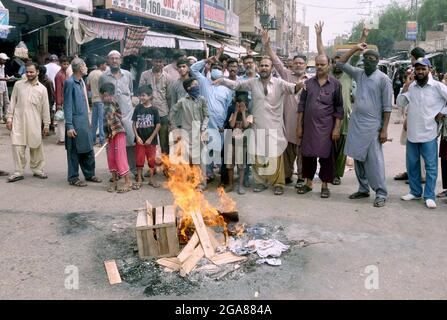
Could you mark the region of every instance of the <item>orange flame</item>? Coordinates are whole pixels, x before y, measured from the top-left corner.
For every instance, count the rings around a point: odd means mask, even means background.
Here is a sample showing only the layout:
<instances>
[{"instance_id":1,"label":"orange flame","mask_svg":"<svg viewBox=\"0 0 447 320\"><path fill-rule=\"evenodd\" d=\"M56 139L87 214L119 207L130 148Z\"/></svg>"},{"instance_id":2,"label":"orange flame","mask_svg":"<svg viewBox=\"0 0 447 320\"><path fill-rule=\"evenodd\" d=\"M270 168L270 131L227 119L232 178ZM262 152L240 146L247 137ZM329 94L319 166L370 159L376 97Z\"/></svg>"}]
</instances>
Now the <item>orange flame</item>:
<instances>
[{"instance_id":1,"label":"orange flame","mask_svg":"<svg viewBox=\"0 0 447 320\"><path fill-rule=\"evenodd\" d=\"M177 143L173 161L166 155L161 156L164 167L168 170L168 180L165 184L164 187L171 191L174 197L174 204L179 208L181 213L180 232L181 237L186 241L189 239L188 230L193 227L193 220L190 214L192 212L199 212L202 214L204 221L207 226L219 226L224 228L224 232L227 236L227 225L223 217L219 214L218 210L209 203L202 192L199 187L203 179L202 172L199 165L191 165L183 159L181 149L181 143Z\"/></svg>"},{"instance_id":2,"label":"orange flame","mask_svg":"<svg viewBox=\"0 0 447 320\"><path fill-rule=\"evenodd\" d=\"M225 213L237 212L236 202L230 197L228 195L225 191L223 187L218 187L217 192L219 196L219 211Z\"/></svg>"}]
</instances>

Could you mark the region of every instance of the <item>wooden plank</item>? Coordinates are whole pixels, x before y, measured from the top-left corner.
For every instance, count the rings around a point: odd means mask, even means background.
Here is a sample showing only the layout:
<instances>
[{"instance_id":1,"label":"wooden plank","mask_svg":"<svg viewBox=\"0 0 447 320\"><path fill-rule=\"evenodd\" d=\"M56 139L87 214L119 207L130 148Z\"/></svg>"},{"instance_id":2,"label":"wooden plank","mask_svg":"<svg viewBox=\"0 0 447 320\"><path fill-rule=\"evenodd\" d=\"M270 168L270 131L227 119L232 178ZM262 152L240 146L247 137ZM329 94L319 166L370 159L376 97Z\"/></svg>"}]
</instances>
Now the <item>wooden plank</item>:
<instances>
[{"instance_id":1,"label":"wooden plank","mask_svg":"<svg viewBox=\"0 0 447 320\"><path fill-rule=\"evenodd\" d=\"M227 252L222 254L216 255L210 259L213 263L217 265L221 265L234 262L238 262L247 260L247 257L243 257L235 255L234 254L230 252Z\"/></svg>"},{"instance_id":2,"label":"wooden plank","mask_svg":"<svg viewBox=\"0 0 447 320\"><path fill-rule=\"evenodd\" d=\"M183 249L177 257L182 264L184 262L193 254L194 250L199 243L199 238L196 232L193 235L186 246Z\"/></svg>"},{"instance_id":3,"label":"wooden plank","mask_svg":"<svg viewBox=\"0 0 447 320\"><path fill-rule=\"evenodd\" d=\"M151 226L154 225L153 212L153 207L149 201L146 201L146 212L147 226Z\"/></svg>"},{"instance_id":4,"label":"wooden plank","mask_svg":"<svg viewBox=\"0 0 447 320\"><path fill-rule=\"evenodd\" d=\"M158 259L156 262L160 265L168 268L175 271L179 271L181 269L182 265L178 259L174 258L177 260L173 260L173 258L161 258L163 259Z\"/></svg>"},{"instance_id":5,"label":"wooden plank","mask_svg":"<svg viewBox=\"0 0 447 320\"><path fill-rule=\"evenodd\" d=\"M118 284L122 282L117 266L115 260L109 260L104 262L106 271L108 276L109 282L111 285Z\"/></svg>"},{"instance_id":6,"label":"wooden plank","mask_svg":"<svg viewBox=\"0 0 447 320\"><path fill-rule=\"evenodd\" d=\"M167 236L166 228L158 228L157 230L156 228L157 235L157 239L159 250L159 254L162 255L169 254L169 248Z\"/></svg>"},{"instance_id":7,"label":"wooden plank","mask_svg":"<svg viewBox=\"0 0 447 320\"><path fill-rule=\"evenodd\" d=\"M221 244L219 242L216 238L214 230L207 228L207 229L211 243L214 249L216 250Z\"/></svg>"},{"instance_id":8,"label":"wooden plank","mask_svg":"<svg viewBox=\"0 0 447 320\"><path fill-rule=\"evenodd\" d=\"M143 231L141 231L135 230L136 234L138 250L139 255L141 259L143 258L144 246L144 244L142 236Z\"/></svg>"},{"instance_id":9,"label":"wooden plank","mask_svg":"<svg viewBox=\"0 0 447 320\"><path fill-rule=\"evenodd\" d=\"M215 255L215 251L209 237L208 231L201 214L197 212L191 212L191 216L194 222L194 224L202 246L204 251L207 258L211 258Z\"/></svg>"},{"instance_id":10,"label":"wooden plank","mask_svg":"<svg viewBox=\"0 0 447 320\"><path fill-rule=\"evenodd\" d=\"M152 229L144 231L146 234L148 246L148 249L150 253L150 256L157 257L161 255L158 244L157 239L156 241L154 232L156 232L156 229Z\"/></svg>"},{"instance_id":11,"label":"wooden plank","mask_svg":"<svg viewBox=\"0 0 447 320\"><path fill-rule=\"evenodd\" d=\"M173 256L177 255L179 252L179 243L178 236L177 227L173 226L174 227L169 227L165 228L166 232L167 239L168 245L168 252Z\"/></svg>"},{"instance_id":12,"label":"wooden plank","mask_svg":"<svg viewBox=\"0 0 447 320\"><path fill-rule=\"evenodd\" d=\"M165 206L164 209L164 214L163 223L165 224L174 223L175 225L175 213L174 206Z\"/></svg>"},{"instance_id":13,"label":"wooden plank","mask_svg":"<svg viewBox=\"0 0 447 320\"><path fill-rule=\"evenodd\" d=\"M180 274L183 278L184 277L188 274L195 268L197 264L205 255L204 251L200 243L194 250L193 254L183 263L181 268L180 270Z\"/></svg>"},{"instance_id":14,"label":"wooden plank","mask_svg":"<svg viewBox=\"0 0 447 320\"><path fill-rule=\"evenodd\" d=\"M136 225L137 230L143 228L147 227L146 215L145 211L139 211L137 216L137 220Z\"/></svg>"},{"instance_id":15,"label":"wooden plank","mask_svg":"<svg viewBox=\"0 0 447 320\"><path fill-rule=\"evenodd\" d=\"M163 207L157 207L155 210L155 225L157 225L158 226L163 224Z\"/></svg>"}]
</instances>

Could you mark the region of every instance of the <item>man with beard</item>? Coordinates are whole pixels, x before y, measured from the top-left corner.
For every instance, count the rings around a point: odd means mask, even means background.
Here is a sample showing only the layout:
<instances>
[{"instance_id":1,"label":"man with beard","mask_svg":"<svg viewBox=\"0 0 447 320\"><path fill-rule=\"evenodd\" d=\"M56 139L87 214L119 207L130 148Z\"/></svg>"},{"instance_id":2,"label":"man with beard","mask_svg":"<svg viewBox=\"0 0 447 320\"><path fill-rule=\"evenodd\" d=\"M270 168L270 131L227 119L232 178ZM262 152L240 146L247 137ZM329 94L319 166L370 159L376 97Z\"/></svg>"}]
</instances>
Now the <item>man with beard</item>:
<instances>
[{"instance_id":1,"label":"man with beard","mask_svg":"<svg viewBox=\"0 0 447 320\"><path fill-rule=\"evenodd\" d=\"M436 180L438 173L437 122L444 118L447 113L447 87L429 76L430 72L431 64L429 60L425 58L419 58L414 65L415 69L416 81L411 83L406 83L401 93L398 97L397 102L399 107L407 107L407 146L406 157L410 188L410 193L400 198L405 201L421 199L422 195L422 191L420 164L421 155L425 162L426 178L426 183L423 195L426 206L431 209L436 208L435 195Z\"/></svg>"},{"instance_id":2,"label":"man with beard","mask_svg":"<svg viewBox=\"0 0 447 320\"><path fill-rule=\"evenodd\" d=\"M150 85L153 89L153 96L152 105L158 109L160 118L161 126L159 133L161 151L165 154L169 154L169 116L170 106L168 102L168 96L170 91L171 83L167 73L163 70L164 66L164 56L160 51L155 51L152 59L153 65L152 69L142 73L139 85L139 87Z\"/></svg>"},{"instance_id":3,"label":"man with beard","mask_svg":"<svg viewBox=\"0 0 447 320\"><path fill-rule=\"evenodd\" d=\"M332 182L335 185L341 185L341 178L344 176L347 157L344 152L345 145L348 132L349 122L352 110L352 104L351 100L353 84L353 78L341 70L341 69L337 64L341 57L336 55L332 60L332 75L341 83L343 100L344 116L341 126L341 133L340 138L335 143L334 157L335 161L334 170L334 178ZM315 25L315 29L317 38L317 46L318 54L321 55L325 53L322 37L322 34L324 23L320 21L319 23ZM365 42L369 33L368 29L364 27L359 43ZM355 66L359 60L359 55L354 55L348 62L353 66Z\"/></svg>"},{"instance_id":4,"label":"man with beard","mask_svg":"<svg viewBox=\"0 0 447 320\"><path fill-rule=\"evenodd\" d=\"M26 159L25 155L26 147L30 148L30 167L33 172L35 177L46 180L48 176L44 172L45 161L44 157L42 137L42 123L44 126L43 131L44 135L48 135L50 122L51 122L48 96L47 89L38 81L39 67L36 63L27 63L26 68L26 80L21 80L15 83L11 97L10 106L6 115L7 119L6 127L11 133L12 151L15 167L15 173L8 178L7 182L16 182L24 179L23 175L26 163Z\"/></svg>"},{"instance_id":5,"label":"man with beard","mask_svg":"<svg viewBox=\"0 0 447 320\"><path fill-rule=\"evenodd\" d=\"M99 183L103 182L99 178L95 176L95 157L93 149L93 140L91 136L91 130L89 118L89 107L86 88L83 77L87 75L88 70L84 61L79 58L75 58L71 63L73 74L64 84L64 109L66 133L65 143L67 152L68 170L68 181L70 185L78 187L84 187L88 185L79 179L79 166L88 182Z\"/></svg>"},{"instance_id":6,"label":"man with beard","mask_svg":"<svg viewBox=\"0 0 447 320\"><path fill-rule=\"evenodd\" d=\"M133 87L133 82L132 77L129 71L121 69L122 60L121 55L118 51L114 50L109 53L107 58L110 69L104 73L100 78L98 86L100 87L105 83L111 83L115 85L116 91L115 99L120 107L122 114L122 121L126 134L126 149L128 162L130 170L135 175L137 174L135 156L135 138L132 126L133 125L132 118L134 110L132 103Z\"/></svg>"},{"instance_id":7,"label":"man with beard","mask_svg":"<svg viewBox=\"0 0 447 320\"><path fill-rule=\"evenodd\" d=\"M255 78L247 80L232 81L228 79L219 79L216 84L222 83L232 89L239 91L251 91L252 95L253 103L252 113L254 120L252 127L256 136L263 141L257 141L254 145L252 140L248 140L248 154L256 156L254 167L254 177L256 184L253 192L261 192L267 189L269 184L273 185L275 195L282 195L284 191L285 182L283 154L288 144L284 128L284 112L283 103L286 95L296 95L304 86L303 82L294 83L290 83L284 80L272 77L273 66L273 62L270 57L265 57L260 61L259 72L260 78Z\"/></svg>"},{"instance_id":8,"label":"man with beard","mask_svg":"<svg viewBox=\"0 0 447 320\"><path fill-rule=\"evenodd\" d=\"M348 198L355 199L369 197L370 187L376 192L374 207L383 207L388 197L386 184L384 160L382 146L388 139L388 126L392 109L392 97L393 93L391 81L385 74L378 70L379 54L373 50L367 50L367 43L360 43L340 58L338 66L355 80L357 84L356 99L354 104L349 126L345 150L345 154L355 159L355 170L360 189ZM351 66L347 62L355 53L364 51L364 70Z\"/></svg>"},{"instance_id":9,"label":"man with beard","mask_svg":"<svg viewBox=\"0 0 447 320\"><path fill-rule=\"evenodd\" d=\"M223 48L220 48L216 56L206 59L200 61L191 66L191 72L194 78L198 79L200 91L200 95L204 97L208 105L209 121L208 128L220 132L220 141L213 141L213 136L211 136L211 140L208 144L208 148L213 151L212 159L220 159L223 145L223 137L224 127L228 109L232 103L234 94L232 90L222 85L214 85L213 82L224 77L223 72L223 64L219 62L219 58L223 51ZM214 179L213 161L208 161L207 168L207 176L208 182ZM211 63L211 79L209 79L202 74L201 69L202 71L207 63ZM218 154L214 154L214 150L220 153Z\"/></svg>"},{"instance_id":10,"label":"man with beard","mask_svg":"<svg viewBox=\"0 0 447 320\"><path fill-rule=\"evenodd\" d=\"M298 115L297 108L301 91L296 95L289 95L285 97L284 106L284 121L286 134L288 145L284 153L285 184L291 184L295 164L296 162L298 177L296 187L298 187L304 182L302 174L302 159L300 147L297 137L297 119ZM267 30L263 30L263 42L266 49L267 53L273 61L273 65L283 80L294 83L299 82L303 82L309 78L306 76L307 58L304 56L299 55L294 57L291 70L285 67L283 63L271 47L269 34Z\"/></svg>"},{"instance_id":11,"label":"man with beard","mask_svg":"<svg viewBox=\"0 0 447 320\"><path fill-rule=\"evenodd\" d=\"M312 190L312 182L317 169L317 158L319 158L320 166L319 176L322 183L321 194L321 198L330 198L330 192L328 188L328 183L332 182L334 178L333 141L337 141L340 137L340 126L343 115L343 101L340 82L333 77L329 76L329 60L326 55L320 55L315 58L317 75L305 82L306 89L301 95L298 110L297 139L302 140L301 147L301 151L303 159L303 176L306 180L306 183L298 188L298 194L304 194Z\"/></svg>"}]
</instances>

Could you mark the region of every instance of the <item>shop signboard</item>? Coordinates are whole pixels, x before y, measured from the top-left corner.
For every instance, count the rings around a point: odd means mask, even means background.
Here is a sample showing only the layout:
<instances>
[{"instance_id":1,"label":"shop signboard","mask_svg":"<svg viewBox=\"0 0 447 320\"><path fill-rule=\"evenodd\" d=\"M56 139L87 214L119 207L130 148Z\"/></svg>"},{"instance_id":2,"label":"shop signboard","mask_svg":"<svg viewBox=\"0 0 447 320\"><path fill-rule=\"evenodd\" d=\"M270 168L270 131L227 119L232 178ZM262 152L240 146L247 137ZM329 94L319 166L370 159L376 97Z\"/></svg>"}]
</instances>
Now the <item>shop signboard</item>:
<instances>
[{"instance_id":1,"label":"shop signboard","mask_svg":"<svg viewBox=\"0 0 447 320\"><path fill-rule=\"evenodd\" d=\"M202 0L202 11L201 28L226 33L226 11L224 7L220 4L209 0Z\"/></svg>"},{"instance_id":2,"label":"shop signboard","mask_svg":"<svg viewBox=\"0 0 447 320\"><path fill-rule=\"evenodd\" d=\"M200 0L106 0L106 9L110 9L136 16L152 19L164 22L196 29L200 29Z\"/></svg>"},{"instance_id":3,"label":"shop signboard","mask_svg":"<svg viewBox=\"0 0 447 320\"><path fill-rule=\"evenodd\" d=\"M417 40L418 30L418 25L416 21L408 21L406 27L406 40L411 41L415 41Z\"/></svg>"},{"instance_id":4,"label":"shop signboard","mask_svg":"<svg viewBox=\"0 0 447 320\"><path fill-rule=\"evenodd\" d=\"M239 26L239 16L232 12L227 10L226 13L226 25L225 27L226 33L230 35L238 38L239 36L240 29Z\"/></svg>"},{"instance_id":5,"label":"shop signboard","mask_svg":"<svg viewBox=\"0 0 447 320\"><path fill-rule=\"evenodd\" d=\"M86 12L92 12L93 10L92 0L39 0L42 2L46 4L55 5L61 7L77 8L79 11Z\"/></svg>"}]
</instances>

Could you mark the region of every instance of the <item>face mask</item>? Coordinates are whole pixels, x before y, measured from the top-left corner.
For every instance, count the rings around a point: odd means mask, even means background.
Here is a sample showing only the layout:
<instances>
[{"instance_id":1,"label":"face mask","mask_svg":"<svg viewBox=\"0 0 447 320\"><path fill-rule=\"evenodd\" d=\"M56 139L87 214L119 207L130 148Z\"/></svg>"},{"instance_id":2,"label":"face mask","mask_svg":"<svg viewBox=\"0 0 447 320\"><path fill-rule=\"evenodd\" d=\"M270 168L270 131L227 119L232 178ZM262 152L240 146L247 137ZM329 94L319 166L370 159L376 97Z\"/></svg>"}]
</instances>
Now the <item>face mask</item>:
<instances>
[{"instance_id":1,"label":"face mask","mask_svg":"<svg viewBox=\"0 0 447 320\"><path fill-rule=\"evenodd\" d=\"M192 97L196 99L199 96L200 92L200 88L197 86L190 88L190 91L189 89L188 94Z\"/></svg>"},{"instance_id":2,"label":"face mask","mask_svg":"<svg viewBox=\"0 0 447 320\"><path fill-rule=\"evenodd\" d=\"M217 69L213 69L211 72L211 77L214 81L215 80L219 79L223 77L223 72L221 70Z\"/></svg>"},{"instance_id":3,"label":"face mask","mask_svg":"<svg viewBox=\"0 0 447 320\"><path fill-rule=\"evenodd\" d=\"M378 66L378 61L370 61L366 59L364 61L364 69L366 74L369 75L370 75L376 71Z\"/></svg>"}]
</instances>

